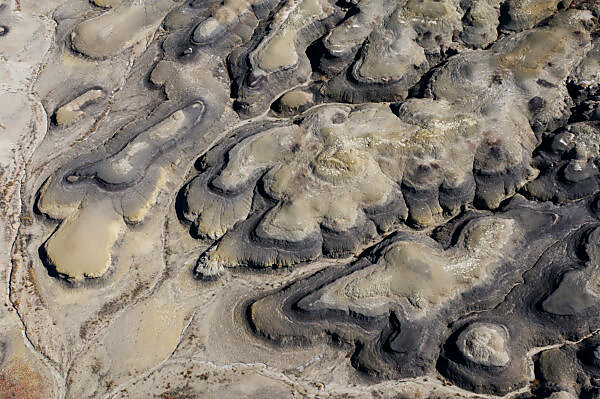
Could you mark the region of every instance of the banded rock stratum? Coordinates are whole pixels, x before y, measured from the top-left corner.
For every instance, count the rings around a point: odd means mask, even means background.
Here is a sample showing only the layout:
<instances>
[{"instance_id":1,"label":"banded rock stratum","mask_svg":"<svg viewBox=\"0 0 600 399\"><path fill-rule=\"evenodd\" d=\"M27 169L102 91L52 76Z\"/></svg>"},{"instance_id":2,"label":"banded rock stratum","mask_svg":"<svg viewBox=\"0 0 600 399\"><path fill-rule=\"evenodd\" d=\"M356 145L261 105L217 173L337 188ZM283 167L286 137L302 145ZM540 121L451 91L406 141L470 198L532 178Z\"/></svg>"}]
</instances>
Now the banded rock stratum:
<instances>
[{"instance_id":1,"label":"banded rock stratum","mask_svg":"<svg viewBox=\"0 0 600 399\"><path fill-rule=\"evenodd\" d=\"M600 398L600 2L593 0L0 0L0 293L0 398L428 398Z\"/></svg>"}]
</instances>

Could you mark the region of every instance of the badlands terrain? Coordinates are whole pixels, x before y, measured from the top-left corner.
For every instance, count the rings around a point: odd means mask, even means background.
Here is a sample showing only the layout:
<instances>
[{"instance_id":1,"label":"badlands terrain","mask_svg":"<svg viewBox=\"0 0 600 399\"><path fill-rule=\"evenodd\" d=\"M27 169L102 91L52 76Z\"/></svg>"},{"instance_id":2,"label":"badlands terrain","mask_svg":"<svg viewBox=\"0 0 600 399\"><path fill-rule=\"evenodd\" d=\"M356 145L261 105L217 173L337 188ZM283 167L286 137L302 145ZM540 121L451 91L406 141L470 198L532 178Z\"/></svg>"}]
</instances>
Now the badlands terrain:
<instances>
[{"instance_id":1,"label":"badlands terrain","mask_svg":"<svg viewBox=\"0 0 600 399\"><path fill-rule=\"evenodd\" d=\"M393 399L505 398L600 399L600 0L0 0L0 399L158 398L163 399L218 398L386 398Z\"/></svg>"}]
</instances>

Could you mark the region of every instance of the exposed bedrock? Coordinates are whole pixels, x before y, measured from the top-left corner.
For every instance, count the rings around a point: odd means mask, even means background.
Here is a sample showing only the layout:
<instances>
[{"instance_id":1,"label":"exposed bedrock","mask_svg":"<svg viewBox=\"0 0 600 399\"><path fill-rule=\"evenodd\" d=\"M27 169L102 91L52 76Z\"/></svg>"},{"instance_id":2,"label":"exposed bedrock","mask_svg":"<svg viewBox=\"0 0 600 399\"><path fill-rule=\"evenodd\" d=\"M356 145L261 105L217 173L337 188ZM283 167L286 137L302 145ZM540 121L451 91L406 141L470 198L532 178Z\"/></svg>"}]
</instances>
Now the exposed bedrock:
<instances>
[{"instance_id":1,"label":"exposed bedrock","mask_svg":"<svg viewBox=\"0 0 600 399\"><path fill-rule=\"evenodd\" d=\"M599 144L600 122L585 122L572 124L546 137L538 150L533 162L536 168L540 170L540 174L537 179L525 186L524 191L533 198L544 201L551 200L558 203L580 199L594 194L600 190L600 173L598 169L600 153Z\"/></svg>"},{"instance_id":2,"label":"exposed bedrock","mask_svg":"<svg viewBox=\"0 0 600 399\"><path fill-rule=\"evenodd\" d=\"M526 115L536 132L558 127L566 122L571 102L563 81L589 48L590 40L589 30L593 27L592 14L581 10L569 10L558 14L547 23L534 28L534 23L521 33L510 35L497 41L497 28L501 5L493 1L455 4L449 1L435 2L401 1L397 3L374 1L361 1L342 18L336 6L312 1L285 3L279 8L269 8L275 13L264 28L262 22L245 22L244 12L238 23L256 27L253 38L229 54L229 65L238 112L245 118L263 113L278 95L299 85L311 83L311 66L324 75L324 83L313 82L318 86L318 96L324 100L357 103L372 101L395 101L403 99L431 67L459 51L465 54L449 58L455 62L440 69L453 75L450 69L477 62L479 72L460 69L453 79L447 79L443 71L439 80L452 87L457 83L459 89L472 90L465 80L473 80L479 83L479 90L489 92L485 97L471 94L459 98L479 102L475 106L489 113L493 101L508 95L525 104ZM209 18L198 26L191 39L192 43L208 47L227 42L196 38L210 25L210 36L226 33L228 27ZM475 61L465 47L480 49L493 44L492 49L480 50L481 56ZM482 86L481 73L492 75L494 84ZM431 92L436 97L443 97L444 88L433 84ZM519 51L528 56L526 62L519 62ZM257 39L257 32L265 31L265 38ZM525 5L513 5L519 10Z\"/></svg>"},{"instance_id":3,"label":"exposed bedrock","mask_svg":"<svg viewBox=\"0 0 600 399\"><path fill-rule=\"evenodd\" d=\"M509 333L505 327L497 324L481 323L476 323L463 330L457 338L457 348L465 361L472 363L481 367L487 367L491 368L496 367L500 368L508 365L510 361L509 348L510 337Z\"/></svg>"},{"instance_id":4,"label":"exposed bedrock","mask_svg":"<svg viewBox=\"0 0 600 399\"><path fill-rule=\"evenodd\" d=\"M465 110L475 110L485 115L493 115L504 106L508 107L512 118L526 118L537 135L547 130L553 130L566 124L570 115L571 98L568 93L565 83L570 74L591 48L591 30L595 29L594 19L591 13L578 10L569 10L552 18L547 25L501 38L487 50L466 51L452 58L432 75L427 92L435 98L441 98L461 104Z\"/></svg>"},{"instance_id":5,"label":"exposed bedrock","mask_svg":"<svg viewBox=\"0 0 600 399\"><path fill-rule=\"evenodd\" d=\"M278 1L272 0L226 0L208 16L194 27L190 37L190 43L201 48L208 48L214 51L210 53L215 54L214 50L230 50L248 41L253 35L255 29L259 26L259 22L269 17L279 3Z\"/></svg>"},{"instance_id":6,"label":"exposed bedrock","mask_svg":"<svg viewBox=\"0 0 600 399\"><path fill-rule=\"evenodd\" d=\"M381 27L382 20L387 19L396 7L396 3L392 2L383 2L380 0L359 1L351 10L348 16L341 21L334 27L321 39L322 51L319 55L319 70L327 75L334 75L343 71L349 63L351 63L364 42L374 29Z\"/></svg>"},{"instance_id":7,"label":"exposed bedrock","mask_svg":"<svg viewBox=\"0 0 600 399\"><path fill-rule=\"evenodd\" d=\"M47 397L265 397L436 398L494 396L564 399L600 398L600 6L599 0L57 0L0 2L0 85L8 97L1 102L0 149L6 147L0 170L0 208L8 217L0 252L6 255L0 323L0 398L4 380L41 387L51 375Z\"/></svg>"},{"instance_id":8,"label":"exposed bedrock","mask_svg":"<svg viewBox=\"0 0 600 399\"><path fill-rule=\"evenodd\" d=\"M449 1L417 1L410 0L397 3L397 8L393 9L388 2L359 3L357 12L332 30L323 40L324 53L320 61L320 69L327 74L338 73L321 87L321 93L332 100L353 103L359 103L367 101L395 101L403 99L407 96L409 88L415 85L430 66L430 61L436 60L452 46L453 38L461 28L460 15L456 6ZM341 69L340 64L349 65Z\"/></svg>"},{"instance_id":9,"label":"exposed bedrock","mask_svg":"<svg viewBox=\"0 0 600 399\"><path fill-rule=\"evenodd\" d=\"M86 107L104 98L105 94L102 89L91 89L80 95L58 108L55 114L55 122L61 126L67 126L76 122L84 116Z\"/></svg>"},{"instance_id":10,"label":"exposed bedrock","mask_svg":"<svg viewBox=\"0 0 600 399\"><path fill-rule=\"evenodd\" d=\"M572 269L566 271L560 278L558 284L554 290L541 304L543 310L551 314L564 316L581 314L589 311L600 303L600 293L598 288L600 279L600 246L599 248L600 230L597 226L593 228L584 230L578 250L582 253L581 257L581 261L572 265Z\"/></svg>"},{"instance_id":11,"label":"exposed bedrock","mask_svg":"<svg viewBox=\"0 0 600 399\"><path fill-rule=\"evenodd\" d=\"M466 47L477 49L486 48L498 39L498 27L502 18L503 27L520 31L533 28L537 23L553 14L556 9L568 6L567 2L551 1L542 2L530 1L511 1L504 3L505 15L501 15L501 2L497 0L474 1L466 0L460 2L446 1L415 1L409 0L392 3L377 1L361 1L351 11L350 15L330 31L323 39L319 47L322 51L319 62L319 70L332 78L323 85L321 92L334 100L355 103L367 101L393 101L405 98L410 88L415 85L429 68Z\"/></svg>"},{"instance_id":12,"label":"exposed bedrock","mask_svg":"<svg viewBox=\"0 0 600 399\"><path fill-rule=\"evenodd\" d=\"M149 40L169 11L177 6L178 1L168 0L146 0L144 1L124 1L117 4L101 4L102 6L113 5L114 7L97 17L85 20L78 25L71 34L71 43L74 50L90 58L101 59L117 55L126 49L143 40Z\"/></svg>"},{"instance_id":13,"label":"exposed bedrock","mask_svg":"<svg viewBox=\"0 0 600 399\"><path fill-rule=\"evenodd\" d=\"M478 179L487 179L484 184L499 184L484 175L472 175L487 167L501 174L507 169L519 183L530 177L529 154L533 149L533 135L526 122L523 131L506 126L501 138L494 132L485 131L474 113L458 113L449 102L424 99L411 99L399 107L396 116L387 105L368 104L359 106L328 105L306 112L297 123L274 127L253 127L254 131L240 132L225 144L216 147L204 157L207 167L186 186L184 216L198 236L219 240L201 257L198 270L214 270L238 265L267 266L288 266L320 256L347 256L404 221L417 226L431 226L460 211L462 206L474 200ZM291 256L285 248L290 245L307 249L306 256ZM506 189L504 180L500 179L501 187L498 202L515 192ZM531 143L527 152L518 144L515 152L512 146L526 139ZM495 158L487 156L492 151Z\"/></svg>"},{"instance_id":14,"label":"exposed bedrock","mask_svg":"<svg viewBox=\"0 0 600 399\"><path fill-rule=\"evenodd\" d=\"M509 0L503 5L504 13L501 28L512 31L520 31L531 28L543 20L551 16L558 10L562 10L566 8L571 4L572 0Z\"/></svg>"},{"instance_id":15,"label":"exposed bedrock","mask_svg":"<svg viewBox=\"0 0 600 399\"><path fill-rule=\"evenodd\" d=\"M38 210L50 218L63 222L42 246L40 252L52 274L73 281L99 277L105 274L112 264L111 250L128 225L142 223L165 189L183 173L193 153L203 146L210 145L216 136L213 126L223 113L227 94L226 82L219 78L219 70L224 70L224 63L204 57L183 60L175 54L166 51L150 73L150 81L162 90L167 99L146 118L119 128L112 138L90 153L78 157L61 167L48 178L40 190L36 205ZM178 3L169 1L165 3L120 3L96 18L86 20L76 28L72 38L86 39L86 32L92 35L92 49L77 48L94 59L112 56L124 49L102 49L94 47L107 42L116 46L119 40L95 40L93 32L117 32L120 28L138 29L138 21L152 34L169 11ZM99 87L84 93L57 109L54 120L59 126L77 124L87 106L109 94ZM121 15L135 14L127 23L119 22L118 18L109 17L110 13ZM166 38L169 43L184 41L175 33ZM138 40L128 31L122 34L129 40ZM129 41L118 45L131 46ZM50 90L51 99L57 94ZM74 42L75 47L84 42Z\"/></svg>"},{"instance_id":16,"label":"exposed bedrock","mask_svg":"<svg viewBox=\"0 0 600 399\"><path fill-rule=\"evenodd\" d=\"M598 39L599 32L593 32L593 38L592 47L583 58L569 77L568 82L568 87L571 95L578 105L584 101L596 99L600 96L600 42ZM594 120L600 120L597 116ZM588 120L591 118L583 118Z\"/></svg>"},{"instance_id":17,"label":"exposed bedrock","mask_svg":"<svg viewBox=\"0 0 600 399\"><path fill-rule=\"evenodd\" d=\"M466 0L461 2L462 7L466 10L462 20L463 25L463 29L460 37L466 46L474 48L484 48L495 41L498 36L498 32L497 28L499 23L501 1L497 0Z\"/></svg>"},{"instance_id":18,"label":"exposed bedrock","mask_svg":"<svg viewBox=\"0 0 600 399\"><path fill-rule=\"evenodd\" d=\"M218 241L200 258L196 269L199 275L217 275L226 267L249 265L255 267L288 266L322 256L348 256L403 221L415 227L437 226L468 203L493 210L538 175L539 171L531 166L531 157L542 131L564 125L569 117L570 98L565 85L566 79L590 48L591 12L570 9L554 18L547 25L500 39L488 50L467 51L454 57L432 75L427 91L434 99L410 99L391 108L383 104L364 104L355 106L336 104L321 105L306 111L290 124L269 128L252 127L253 133L236 133L226 145L216 146L206 158L209 166L186 186L184 219L191 223L196 235ZM311 92L296 91L297 96Z\"/></svg>"},{"instance_id":19,"label":"exposed bedrock","mask_svg":"<svg viewBox=\"0 0 600 399\"><path fill-rule=\"evenodd\" d=\"M563 398L580 398L593 399L600 397L600 342L597 332L579 342L568 342L563 345L543 351L534 357L535 376L539 383L533 392L539 396Z\"/></svg>"},{"instance_id":20,"label":"exposed bedrock","mask_svg":"<svg viewBox=\"0 0 600 399\"><path fill-rule=\"evenodd\" d=\"M360 260L345 266L331 267L250 302L245 314L253 332L264 339L283 345L310 345L326 338L355 345L352 366L375 376L388 378L425 375L435 367L459 385L477 392L504 394L525 385L529 381L526 352L530 348L558 339L543 309L529 306L527 301L517 307L518 314L509 316L506 309L514 309L527 289L537 292L535 279L522 280L522 275L544 273L544 253L550 246L579 245L581 235L568 236L573 228L594 220L584 204L573 206L567 211L552 205L541 205L515 198L503 211L493 214L477 212L462 215L436 234L437 241L414 233L397 233L361 256ZM573 325L561 324L575 335L583 333L589 320L587 316L573 319ZM530 329L545 331L539 336L530 336ZM554 269L542 283L561 272ZM436 364L439 348L444 343L440 359ZM541 236L537 233L541 228L547 233Z\"/></svg>"},{"instance_id":21,"label":"exposed bedrock","mask_svg":"<svg viewBox=\"0 0 600 399\"><path fill-rule=\"evenodd\" d=\"M528 383L529 379L526 354L522 342L528 329L517 320L513 320L507 325L499 319L487 319L484 314L479 320L462 326L451 336L443 349L438 364L439 369L456 383L472 391L481 393L504 394L524 386Z\"/></svg>"},{"instance_id":22,"label":"exposed bedrock","mask_svg":"<svg viewBox=\"0 0 600 399\"><path fill-rule=\"evenodd\" d=\"M331 0L289 0L284 2L270 21L264 37L251 41L244 46L237 49L229 55L229 65L232 77L235 83L236 109L242 117L252 117L267 111L272 101L281 93L307 81L312 73L311 64L306 52L307 47L325 33L338 21L342 18L341 10Z\"/></svg>"},{"instance_id":23,"label":"exposed bedrock","mask_svg":"<svg viewBox=\"0 0 600 399\"><path fill-rule=\"evenodd\" d=\"M544 383L535 388L539 393L566 392L579 395L581 388L591 383L588 376L577 371L580 367L580 362L562 358L561 350L552 349L553 345L560 348L565 339L569 341L566 346L580 341L599 330L597 283L597 252L598 222L573 224L571 229L581 227L548 248L531 269L523 275L523 284L514 288L499 306L469 319L493 320L507 326L512 337L509 342L511 360L504 370L489 369L487 374L475 373L453 349L452 339L447 343L437 368L460 385L475 391L505 393L525 384L527 378L523 378L524 369L517 371L514 367L522 367L523 357L533 348L549 348L539 355L534 377ZM588 351L584 361L593 366L593 351ZM482 375L488 376L482 380Z\"/></svg>"},{"instance_id":24,"label":"exposed bedrock","mask_svg":"<svg viewBox=\"0 0 600 399\"><path fill-rule=\"evenodd\" d=\"M107 17L98 17L106 30L114 31L131 28L124 39L129 40L139 26L133 24L127 28L123 22L116 21L116 26L110 26L113 22L114 13L94 7L88 2L72 2L55 10L53 17L57 24L52 49L46 56L46 65L40 72L39 78L35 81L34 86L50 119L49 131L62 139L61 145L67 148L69 143L64 141L85 135L86 130L93 130L94 123L103 118L110 107L110 99L122 85L123 75L127 73L132 54L140 54L148 44L150 38L145 35L124 44L124 48L115 52L112 56L100 59L84 56L72 47L72 34L80 23L91 23L91 19L81 22L80 13L89 13L95 17L99 12L110 13ZM93 42L94 46L110 46L114 43ZM137 9L144 9L138 5Z\"/></svg>"},{"instance_id":25,"label":"exposed bedrock","mask_svg":"<svg viewBox=\"0 0 600 399\"><path fill-rule=\"evenodd\" d=\"M315 50L322 53L318 66L319 70L330 77L319 90L322 95L333 100L354 103L369 101L393 101L405 98L410 90L432 66L467 47L478 49L487 47L496 41L498 21L500 17L500 1L461 2L460 6L449 2L429 2L405 1L399 3L395 9L388 3L374 2L360 2L347 18L330 31ZM582 20L575 23L578 14L574 11L567 18L568 12L552 20L548 26L541 26L533 30L545 35L560 26L571 25L576 36L583 34L577 25L582 22L591 28L590 13ZM578 51L574 54L564 52L576 63L583 53L578 49L581 45L558 35L553 38ZM531 37L525 40L517 39L523 49L532 45L543 48L545 40ZM550 56L551 41L548 47L530 55L531 62L543 62L539 56ZM485 52L490 55L505 52L506 57L515 56L511 53L516 43L509 43L506 47L498 46L498 51ZM530 15L529 4L512 4L510 9ZM502 69L512 69L516 75L522 75L514 67L508 58L499 62ZM559 63L558 73L564 73L564 63ZM523 80L524 76L516 76L516 80ZM533 29L534 23L524 29ZM564 90L561 96L569 97ZM572 69L572 65L567 67L567 73ZM564 76L558 80L564 81Z\"/></svg>"},{"instance_id":26,"label":"exposed bedrock","mask_svg":"<svg viewBox=\"0 0 600 399\"><path fill-rule=\"evenodd\" d=\"M49 266L59 275L74 280L98 277L105 273L111 262L110 251L126 224L141 223L167 183L171 163L177 163L180 157L171 151L177 145L191 140L215 119L216 110L209 102L200 99L183 108L175 111L163 119L159 119L160 112L140 123L125 127L111 140L95 151L77 158L55 172L40 189L37 205L38 210L50 218L63 221L42 247Z\"/></svg>"}]
</instances>

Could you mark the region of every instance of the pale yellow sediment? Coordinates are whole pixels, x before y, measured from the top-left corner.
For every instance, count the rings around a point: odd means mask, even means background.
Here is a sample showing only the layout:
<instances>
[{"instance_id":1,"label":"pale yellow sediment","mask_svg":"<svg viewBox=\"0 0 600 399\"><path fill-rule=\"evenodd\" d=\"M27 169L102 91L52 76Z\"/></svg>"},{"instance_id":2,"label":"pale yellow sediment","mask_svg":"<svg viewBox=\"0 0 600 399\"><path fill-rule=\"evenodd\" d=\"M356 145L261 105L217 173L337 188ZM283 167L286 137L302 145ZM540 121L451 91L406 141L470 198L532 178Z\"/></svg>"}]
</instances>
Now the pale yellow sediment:
<instances>
[{"instance_id":1,"label":"pale yellow sediment","mask_svg":"<svg viewBox=\"0 0 600 399\"><path fill-rule=\"evenodd\" d=\"M111 263L111 251L124 225L123 219L113 208L112 201L107 200L86 204L63 221L61 225L45 244L44 247L50 262L55 267L56 271L75 280L82 280L86 278L96 278L102 276L108 269Z\"/></svg>"},{"instance_id":2,"label":"pale yellow sediment","mask_svg":"<svg viewBox=\"0 0 600 399\"><path fill-rule=\"evenodd\" d=\"M140 205L130 212L125 213L123 216L125 220L129 223L141 223L146 217L149 211L156 203L161 190L165 187L167 180L166 176L167 174L163 167L161 168L156 182L153 186L153 189L149 195L141 198Z\"/></svg>"},{"instance_id":3,"label":"pale yellow sediment","mask_svg":"<svg viewBox=\"0 0 600 399\"><path fill-rule=\"evenodd\" d=\"M97 17L86 20L79 24L72 33L71 38L73 48L79 52L92 58L104 58L114 56L126 49L143 40L153 33L167 13L176 4L170 0L153 0L142 3L135 1L124 2Z\"/></svg>"},{"instance_id":4,"label":"pale yellow sediment","mask_svg":"<svg viewBox=\"0 0 600 399\"><path fill-rule=\"evenodd\" d=\"M84 115L84 111L81 110L85 105L98 100L104 96L104 92L99 89L92 89L77 97L57 110L56 115L56 122L60 125L66 125L76 121Z\"/></svg>"},{"instance_id":5,"label":"pale yellow sediment","mask_svg":"<svg viewBox=\"0 0 600 399\"><path fill-rule=\"evenodd\" d=\"M332 10L328 3L322 0L301 0L290 11L277 33L267 39L253 54L258 67L266 72L274 72L278 70L295 66L298 62L298 56L295 42L300 30L326 16Z\"/></svg>"},{"instance_id":6,"label":"pale yellow sediment","mask_svg":"<svg viewBox=\"0 0 600 399\"><path fill-rule=\"evenodd\" d=\"M281 104L282 104L292 109L295 109L310 103L313 101L313 97L312 93L307 92L300 90L293 90L286 93L281 99Z\"/></svg>"}]
</instances>

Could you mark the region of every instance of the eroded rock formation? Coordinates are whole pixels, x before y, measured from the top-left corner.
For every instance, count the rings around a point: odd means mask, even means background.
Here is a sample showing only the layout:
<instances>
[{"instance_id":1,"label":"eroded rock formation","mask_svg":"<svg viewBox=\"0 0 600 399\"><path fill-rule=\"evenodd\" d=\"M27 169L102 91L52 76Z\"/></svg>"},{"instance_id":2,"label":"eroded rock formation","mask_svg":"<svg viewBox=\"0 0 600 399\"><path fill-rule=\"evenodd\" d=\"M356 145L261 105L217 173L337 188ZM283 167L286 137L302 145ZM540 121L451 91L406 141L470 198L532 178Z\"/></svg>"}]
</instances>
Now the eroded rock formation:
<instances>
[{"instance_id":1,"label":"eroded rock formation","mask_svg":"<svg viewBox=\"0 0 600 399\"><path fill-rule=\"evenodd\" d=\"M222 0L49 0L0 1L0 182L1 254L6 261L0 279L6 302L0 309L0 397L62 398L231 397L448 398L453 397L600 398L600 25L600 4L595 0Z\"/></svg>"}]
</instances>

